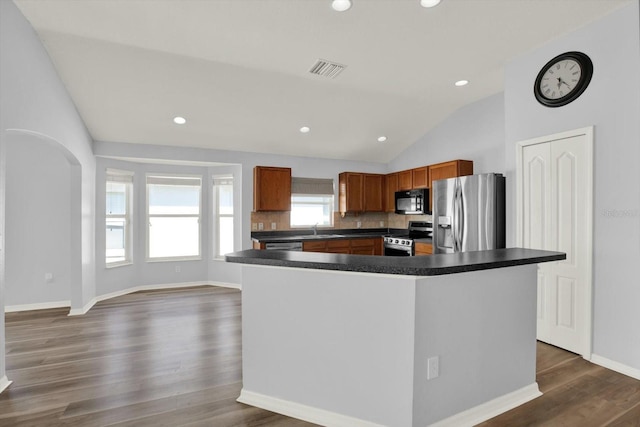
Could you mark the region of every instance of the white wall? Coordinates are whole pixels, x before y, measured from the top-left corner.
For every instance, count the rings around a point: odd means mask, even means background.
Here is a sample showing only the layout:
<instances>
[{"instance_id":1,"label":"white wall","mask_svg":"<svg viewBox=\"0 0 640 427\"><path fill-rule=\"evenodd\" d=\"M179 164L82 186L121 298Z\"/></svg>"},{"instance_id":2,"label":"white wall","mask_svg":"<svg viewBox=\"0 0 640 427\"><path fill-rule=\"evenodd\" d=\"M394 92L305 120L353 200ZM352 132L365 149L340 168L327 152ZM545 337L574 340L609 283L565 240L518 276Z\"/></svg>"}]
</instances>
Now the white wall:
<instances>
[{"instance_id":1,"label":"white wall","mask_svg":"<svg viewBox=\"0 0 640 427\"><path fill-rule=\"evenodd\" d=\"M593 352L598 356L640 370L640 335L637 330L640 323L640 264L640 193L639 189L640 139L640 15L638 1L632 3L591 24L521 56L507 64L505 79L506 143L505 149L508 180L513 181L515 169L515 142L569 130L595 125L594 252L594 315ZM573 50L581 51L589 55L594 64L593 79L584 94L574 102L561 108L546 108L537 103L533 95L533 84L539 70L548 60L561 53ZM508 243L514 244L515 191L511 185L508 197Z\"/></svg>"},{"instance_id":2,"label":"white wall","mask_svg":"<svg viewBox=\"0 0 640 427\"><path fill-rule=\"evenodd\" d=\"M80 225L79 230L72 229L69 239L78 255L70 272L71 280L71 305L78 309L93 298L95 291L94 240L95 236L94 219L95 159L92 152L92 140L86 129L37 34L11 1L0 1L0 50L2 54L0 65L0 114L2 118L0 139L4 145L8 140L22 141L34 138L59 148L70 162L77 162L81 176L71 172L75 179L71 186L78 189L80 196L77 202L80 209L69 219ZM5 223L7 229L13 225Z\"/></svg>"},{"instance_id":3,"label":"white wall","mask_svg":"<svg viewBox=\"0 0 640 427\"><path fill-rule=\"evenodd\" d=\"M6 157L6 141L0 137L0 307L4 307L5 279L5 212L6 212L5 205ZM0 393L8 386L8 380L6 376L5 357L5 325L4 320L5 316L0 315ZM0 130L4 129L2 115L0 110Z\"/></svg>"},{"instance_id":4,"label":"white wall","mask_svg":"<svg viewBox=\"0 0 640 427\"><path fill-rule=\"evenodd\" d=\"M58 149L39 141L10 141L7 145L6 220L8 224L5 240L6 254L6 283L5 302L7 306L27 304L65 302L69 306L72 264L70 234L71 236L71 165ZM45 273L53 273L52 282L45 282Z\"/></svg>"},{"instance_id":5,"label":"white wall","mask_svg":"<svg viewBox=\"0 0 640 427\"><path fill-rule=\"evenodd\" d=\"M470 104L458 110L391 161L388 165L387 171L392 172L455 159L474 160L474 173L484 173L495 172L500 173L504 171L504 95L499 93Z\"/></svg>"},{"instance_id":6,"label":"white wall","mask_svg":"<svg viewBox=\"0 0 640 427\"><path fill-rule=\"evenodd\" d=\"M81 225L77 232L72 230L68 240L79 255L70 271L72 291L71 298L72 306L81 307L92 298L95 291L94 244L95 228L94 208L95 162L91 148L92 141L67 92L60 80L42 44L33 29L11 1L0 1L0 50L1 54L0 69L0 153L2 157L0 164L0 194L0 231L4 239L4 231L13 226L6 222L4 192L6 173L6 146L8 140L37 139L58 144L68 158L78 158L77 171L73 167L71 173L75 180L71 185L73 194L77 190L80 195L76 201L81 208L69 219ZM0 390L5 376L5 354L4 316L0 316ZM0 257L0 306L5 306L4 296L6 290L4 244Z\"/></svg>"}]
</instances>

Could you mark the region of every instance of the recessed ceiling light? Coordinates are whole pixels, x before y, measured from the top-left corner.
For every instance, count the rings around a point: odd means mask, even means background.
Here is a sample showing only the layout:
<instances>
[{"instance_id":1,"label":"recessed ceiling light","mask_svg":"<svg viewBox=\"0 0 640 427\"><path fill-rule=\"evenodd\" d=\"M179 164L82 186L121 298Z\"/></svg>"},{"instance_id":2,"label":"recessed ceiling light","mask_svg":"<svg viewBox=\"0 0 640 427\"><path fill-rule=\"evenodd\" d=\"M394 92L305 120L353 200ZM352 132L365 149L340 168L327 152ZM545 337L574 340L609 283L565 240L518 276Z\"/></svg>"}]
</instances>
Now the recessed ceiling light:
<instances>
[{"instance_id":1,"label":"recessed ceiling light","mask_svg":"<svg viewBox=\"0 0 640 427\"><path fill-rule=\"evenodd\" d=\"M310 128L308 126L304 126L299 129L301 133L306 133L310 132Z\"/></svg>"},{"instance_id":2,"label":"recessed ceiling light","mask_svg":"<svg viewBox=\"0 0 640 427\"><path fill-rule=\"evenodd\" d=\"M173 122L177 124L181 124L181 125L186 123L186 119L184 117L176 116L175 118L174 116Z\"/></svg>"},{"instance_id":3,"label":"recessed ceiling light","mask_svg":"<svg viewBox=\"0 0 640 427\"><path fill-rule=\"evenodd\" d=\"M429 8L437 6L441 1L442 0L420 0L420 3L422 7Z\"/></svg>"},{"instance_id":4,"label":"recessed ceiling light","mask_svg":"<svg viewBox=\"0 0 640 427\"><path fill-rule=\"evenodd\" d=\"M378 142L385 142L387 139L387 137L385 136L381 136L377 138Z\"/></svg>"},{"instance_id":5,"label":"recessed ceiling light","mask_svg":"<svg viewBox=\"0 0 640 427\"><path fill-rule=\"evenodd\" d=\"M334 10L340 12L347 11L351 6L352 5L350 0L333 0L331 6Z\"/></svg>"},{"instance_id":6,"label":"recessed ceiling light","mask_svg":"<svg viewBox=\"0 0 640 427\"><path fill-rule=\"evenodd\" d=\"M455 82L455 86L457 86L459 87L467 85L470 82L467 80L460 80Z\"/></svg>"}]
</instances>

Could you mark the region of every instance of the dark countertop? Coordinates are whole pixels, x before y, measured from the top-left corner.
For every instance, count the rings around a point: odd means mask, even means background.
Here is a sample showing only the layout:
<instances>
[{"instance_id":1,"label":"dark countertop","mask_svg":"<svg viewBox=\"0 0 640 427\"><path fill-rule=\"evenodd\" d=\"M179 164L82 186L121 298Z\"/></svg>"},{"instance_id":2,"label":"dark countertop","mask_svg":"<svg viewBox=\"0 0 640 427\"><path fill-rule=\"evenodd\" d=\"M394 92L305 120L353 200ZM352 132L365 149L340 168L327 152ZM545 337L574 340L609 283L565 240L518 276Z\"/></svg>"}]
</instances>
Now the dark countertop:
<instances>
[{"instance_id":1,"label":"dark countertop","mask_svg":"<svg viewBox=\"0 0 640 427\"><path fill-rule=\"evenodd\" d=\"M321 228L317 230L317 235L314 235L312 230L308 229L292 230L273 231L251 232L252 241L263 243L272 243L315 240L323 240L346 239L380 237L390 234L395 234L408 233L407 229L391 229L387 228L367 229L323 229Z\"/></svg>"},{"instance_id":2,"label":"dark countertop","mask_svg":"<svg viewBox=\"0 0 640 427\"><path fill-rule=\"evenodd\" d=\"M521 265L562 260L566 259L565 253L518 248L501 249L451 254L442 254L412 257L400 257L338 254L269 250L247 250L229 254L225 256L227 262L248 264L330 270L418 276L433 276L507 267Z\"/></svg>"}]
</instances>

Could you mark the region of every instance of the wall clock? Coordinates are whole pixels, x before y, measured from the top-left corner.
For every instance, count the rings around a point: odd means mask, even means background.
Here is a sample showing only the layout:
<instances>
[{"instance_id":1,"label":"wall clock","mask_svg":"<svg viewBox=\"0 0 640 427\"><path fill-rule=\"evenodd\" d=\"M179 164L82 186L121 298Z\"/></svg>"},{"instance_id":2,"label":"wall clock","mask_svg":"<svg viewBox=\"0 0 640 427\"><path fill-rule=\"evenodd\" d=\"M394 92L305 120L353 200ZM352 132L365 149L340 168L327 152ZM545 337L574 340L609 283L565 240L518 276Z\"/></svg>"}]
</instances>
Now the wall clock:
<instances>
[{"instance_id":1,"label":"wall clock","mask_svg":"<svg viewBox=\"0 0 640 427\"><path fill-rule=\"evenodd\" d=\"M590 83L593 72L593 64L589 57L584 53L572 51L564 53L557 56L552 59L544 65L538 74L534 86L534 93L537 100L543 105L550 107L559 107L567 104L578 98L585 90Z\"/></svg>"}]
</instances>

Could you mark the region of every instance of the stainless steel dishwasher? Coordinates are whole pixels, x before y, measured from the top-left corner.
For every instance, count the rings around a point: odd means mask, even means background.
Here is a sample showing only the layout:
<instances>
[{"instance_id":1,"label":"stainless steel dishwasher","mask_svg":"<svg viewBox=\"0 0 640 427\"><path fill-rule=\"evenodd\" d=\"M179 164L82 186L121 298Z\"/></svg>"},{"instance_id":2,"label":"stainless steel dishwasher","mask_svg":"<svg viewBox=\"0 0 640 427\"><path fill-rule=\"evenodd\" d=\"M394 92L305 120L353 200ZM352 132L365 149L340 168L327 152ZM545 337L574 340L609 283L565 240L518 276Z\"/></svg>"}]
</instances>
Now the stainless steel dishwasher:
<instances>
[{"instance_id":1,"label":"stainless steel dishwasher","mask_svg":"<svg viewBox=\"0 0 640 427\"><path fill-rule=\"evenodd\" d=\"M302 242L298 241L293 242L271 242L265 244L265 250L279 250L298 251L302 251L303 247Z\"/></svg>"}]
</instances>

